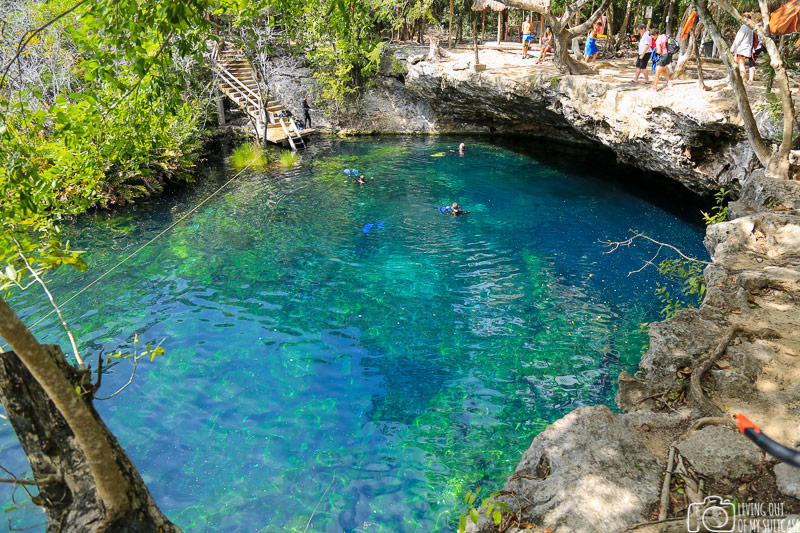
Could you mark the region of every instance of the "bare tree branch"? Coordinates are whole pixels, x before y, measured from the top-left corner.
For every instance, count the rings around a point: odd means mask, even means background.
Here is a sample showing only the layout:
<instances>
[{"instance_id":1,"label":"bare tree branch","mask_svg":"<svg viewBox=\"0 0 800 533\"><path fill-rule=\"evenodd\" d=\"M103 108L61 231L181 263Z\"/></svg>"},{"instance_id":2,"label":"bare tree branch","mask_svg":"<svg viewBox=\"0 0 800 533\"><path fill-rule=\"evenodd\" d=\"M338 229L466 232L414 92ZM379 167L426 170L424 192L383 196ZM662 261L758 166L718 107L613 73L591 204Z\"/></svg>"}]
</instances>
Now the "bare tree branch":
<instances>
[{"instance_id":1,"label":"bare tree branch","mask_svg":"<svg viewBox=\"0 0 800 533\"><path fill-rule=\"evenodd\" d=\"M131 384L135 376L136 370L140 361L141 360L135 360L131 375L130 376L128 382L112 394L106 397L96 397L93 399L102 401L107 400L119 394L120 393Z\"/></svg>"},{"instance_id":2,"label":"bare tree branch","mask_svg":"<svg viewBox=\"0 0 800 533\"><path fill-rule=\"evenodd\" d=\"M81 0L73 6L39 27L29 32L22 37L18 46L15 54L12 58L6 65L3 72L2 77L0 77L0 87L3 86L8 72L11 67L20 56L22 52L32 39L45 29L60 19L69 14L88 1L86 0ZM25 38L27 34L27 39Z\"/></svg>"},{"instance_id":3,"label":"bare tree branch","mask_svg":"<svg viewBox=\"0 0 800 533\"><path fill-rule=\"evenodd\" d=\"M630 247L636 239L643 239L651 242L659 246L652 258L649 260L645 260L645 264L639 269L629 272L628 275L640 272L649 265L655 267L654 261L659 255L661 251L664 247L671 249L687 261L708 265L712 264L711 262L702 260L688 256L676 247L670 244L661 242L654 239L645 234L637 232L633 232L633 236L623 241L597 241L609 248L604 254L612 253L621 247Z\"/></svg>"},{"instance_id":4,"label":"bare tree branch","mask_svg":"<svg viewBox=\"0 0 800 533\"><path fill-rule=\"evenodd\" d=\"M71 343L76 360L81 368L85 368L84 364L80 356L78 348L74 337L59 307L56 303L46 284L32 267L23 253L22 254L20 243L15 239L13 239L18 248L18 254L22 259L31 275L40 285L57 313Z\"/></svg>"}]
</instances>

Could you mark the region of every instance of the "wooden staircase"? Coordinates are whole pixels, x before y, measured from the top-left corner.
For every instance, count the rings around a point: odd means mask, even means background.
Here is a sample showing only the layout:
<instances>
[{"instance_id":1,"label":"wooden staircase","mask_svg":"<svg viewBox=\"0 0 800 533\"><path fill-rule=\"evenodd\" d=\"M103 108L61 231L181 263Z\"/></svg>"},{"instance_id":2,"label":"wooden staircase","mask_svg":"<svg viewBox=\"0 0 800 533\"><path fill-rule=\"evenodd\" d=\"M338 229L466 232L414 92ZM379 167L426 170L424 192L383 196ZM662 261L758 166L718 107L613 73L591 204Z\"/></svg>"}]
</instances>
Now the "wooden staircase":
<instances>
[{"instance_id":1,"label":"wooden staircase","mask_svg":"<svg viewBox=\"0 0 800 533\"><path fill-rule=\"evenodd\" d=\"M220 47L216 48L212 54L212 64L217 74L217 84L221 92L230 98L251 118L255 126L257 137L262 140L278 144L288 144L293 151L306 146L304 138L315 132L311 128L299 130L293 118L283 116L285 110L283 105L277 100L264 101L260 91L256 72L242 52L225 43Z\"/></svg>"}]
</instances>

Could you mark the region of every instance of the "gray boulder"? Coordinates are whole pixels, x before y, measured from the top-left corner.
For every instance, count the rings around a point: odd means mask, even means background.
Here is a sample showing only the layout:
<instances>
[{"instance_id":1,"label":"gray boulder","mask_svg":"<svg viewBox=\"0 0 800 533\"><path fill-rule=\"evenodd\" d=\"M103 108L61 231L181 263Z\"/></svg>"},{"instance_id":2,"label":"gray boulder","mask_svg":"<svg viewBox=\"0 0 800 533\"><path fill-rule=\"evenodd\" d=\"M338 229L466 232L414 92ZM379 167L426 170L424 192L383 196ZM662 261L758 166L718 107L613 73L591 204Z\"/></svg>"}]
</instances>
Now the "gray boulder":
<instances>
[{"instance_id":1,"label":"gray boulder","mask_svg":"<svg viewBox=\"0 0 800 533\"><path fill-rule=\"evenodd\" d=\"M737 478L754 471L762 459L761 454L756 446L736 431L716 426L710 426L693 432L685 439L676 445L677 449L684 458L688 460L697 472L710 478L715 479L723 477L728 478Z\"/></svg>"}]
</instances>

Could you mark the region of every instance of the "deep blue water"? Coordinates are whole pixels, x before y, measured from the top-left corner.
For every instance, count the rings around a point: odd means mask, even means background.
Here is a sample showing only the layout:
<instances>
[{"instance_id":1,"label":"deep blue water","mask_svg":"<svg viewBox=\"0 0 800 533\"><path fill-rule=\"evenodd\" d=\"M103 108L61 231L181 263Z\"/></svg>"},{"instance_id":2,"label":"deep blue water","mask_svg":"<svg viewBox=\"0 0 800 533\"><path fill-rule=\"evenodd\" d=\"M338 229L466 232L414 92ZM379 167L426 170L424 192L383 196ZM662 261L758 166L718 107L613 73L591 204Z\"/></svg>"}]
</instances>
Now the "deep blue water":
<instances>
[{"instance_id":1,"label":"deep blue water","mask_svg":"<svg viewBox=\"0 0 800 533\"><path fill-rule=\"evenodd\" d=\"M324 532L430 532L454 527L466 491L475 487L500 488L533 438L547 424L580 405L602 403L612 406L620 369L634 370L647 339L639 325L659 318L653 269L629 276L655 249L642 244L607 255L599 241L624 239L633 228L704 258L701 227L693 202L666 183L613 166L600 153L471 140L463 157L451 152L458 139L398 139L319 141L296 168L247 172L184 221L63 308L85 355L130 348L135 332L143 342L164 340L165 357L140 367L132 387L97 408L138 467L161 509L185 531L305 531ZM191 187L135 207L86 217L67 230L74 248L88 250L89 273L58 272L50 285L61 303L176 220L237 172L222 165L211 165ZM28 469L9 425L0 431L0 463L21 475ZM14 308L32 324L49 310L43 295L31 289L13 300ZM39 340L70 347L57 322L51 316L34 328ZM100 394L109 394L128 380L131 365L121 362L109 371ZM5 515L12 526L33 525L44 519L36 510L14 509ZM375 180L363 186L347 185L342 169L355 167ZM457 200L471 214L456 218L440 214L437 207ZM9 508L11 488L3 485L0 494Z\"/></svg>"}]
</instances>

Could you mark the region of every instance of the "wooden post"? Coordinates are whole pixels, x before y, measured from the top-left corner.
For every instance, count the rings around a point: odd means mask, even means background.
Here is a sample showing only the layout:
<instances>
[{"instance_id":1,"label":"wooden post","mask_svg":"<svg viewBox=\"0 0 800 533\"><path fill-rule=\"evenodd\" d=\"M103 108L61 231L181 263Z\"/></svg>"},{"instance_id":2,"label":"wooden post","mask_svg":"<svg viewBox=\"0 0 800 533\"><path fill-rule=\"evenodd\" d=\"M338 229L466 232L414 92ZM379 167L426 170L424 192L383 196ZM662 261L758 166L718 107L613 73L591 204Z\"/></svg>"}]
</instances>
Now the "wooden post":
<instances>
[{"instance_id":1,"label":"wooden post","mask_svg":"<svg viewBox=\"0 0 800 533\"><path fill-rule=\"evenodd\" d=\"M223 97L218 87L215 87L215 97L218 115L218 125L223 128L226 125L224 108L224 104Z\"/></svg>"},{"instance_id":2,"label":"wooden post","mask_svg":"<svg viewBox=\"0 0 800 533\"><path fill-rule=\"evenodd\" d=\"M486 9L488 8L484 8L482 12L482 39L481 37L482 42L485 42L485 23Z\"/></svg>"},{"instance_id":3,"label":"wooden post","mask_svg":"<svg viewBox=\"0 0 800 533\"><path fill-rule=\"evenodd\" d=\"M486 65L480 64L479 59L479 52L477 32L477 17L473 23L474 44L475 60L473 67L473 72L480 72L486 69Z\"/></svg>"},{"instance_id":4,"label":"wooden post","mask_svg":"<svg viewBox=\"0 0 800 533\"><path fill-rule=\"evenodd\" d=\"M497 44L499 45L501 42L502 35L503 17L503 11L498 11L498 17L497 38Z\"/></svg>"},{"instance_id":5,"label":"wooden post","mask_svg":"<svg viewBox=\"0 0 800 533\"><path fill-rule=\"evenodd\" d=\"M539 38L540 45L543 45L544 33L544 16L540 14L540 40Z\"/></svg>"}]
</instances>

